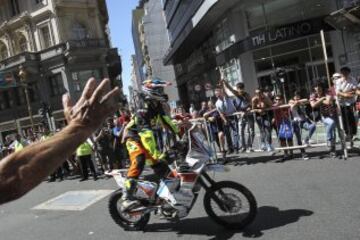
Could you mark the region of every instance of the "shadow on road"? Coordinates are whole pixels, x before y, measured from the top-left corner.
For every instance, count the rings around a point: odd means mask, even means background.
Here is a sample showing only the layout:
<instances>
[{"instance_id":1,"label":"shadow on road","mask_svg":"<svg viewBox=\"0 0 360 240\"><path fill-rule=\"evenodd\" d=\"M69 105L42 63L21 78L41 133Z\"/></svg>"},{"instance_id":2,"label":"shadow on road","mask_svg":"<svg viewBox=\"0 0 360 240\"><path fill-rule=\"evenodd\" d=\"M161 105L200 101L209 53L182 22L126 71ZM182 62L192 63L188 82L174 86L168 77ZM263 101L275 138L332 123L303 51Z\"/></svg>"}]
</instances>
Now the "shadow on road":
<instances>
[{"instance_id":1,"label":"shadow on road","mask_svg":"<svg viewBox=\"0 0 360 240\"><path fill-rule=\"evenodd\" d=\"M270 163L284 163L292 161L303 161L300 153L295 153L293 158L289 160L283 161L281 161L283 154L282 152L277 152L277 154L273 156L271 156L261 153L258 155L252 155L246 154L238 156L233 156L227 157L224 163L228 165L240 166L245 165L253 165L263 163L261 164ZM331 159L328 152L326 151L314 151L312 152L308 152L308 156L310 157L310 160L315 160L324 159L331 160ZM341 151L338 151L338 158L341 158ZM297 151L296 149L295 152Z\"/></svg>"},{"instance_id":2,"label":"shadow on road","mask_svg":"<svg viewBox=\"0 0 360 240\"><path fill-rule=\"evenodd\" d=\"M274 207L266 206L262 206L264 207L259 208L258 214L254 223L247 228L243 233L244 237L256 238L262 236L264 231L281 227L299 221L299 218L313 215L313 212L308 210L300 209L279 210L278 208Z\"/></svg>"},{"instance_id":3,"label":"shadow on road","mask_svg":"<svg viewBox=\"0 0 360 240\"><path fill-rule=\"evenodd\" d=\"M279 210L279 208L268 206L259 207L257 216L253 224L243 231L234 231L228 230L214 223L210 218L206 217L195 218L189 219L185 219L177 223L161 223L149 224L146 229L146 232L175 232L179 235L198 235L209 236L209 239L230 239L236 234L242 232L243 237L253 238L257 238L262 236L266 230L278 228L298 221L301 217L310 216L314 213L308 210L299 209Z\"/></svg>"}]
</instances>

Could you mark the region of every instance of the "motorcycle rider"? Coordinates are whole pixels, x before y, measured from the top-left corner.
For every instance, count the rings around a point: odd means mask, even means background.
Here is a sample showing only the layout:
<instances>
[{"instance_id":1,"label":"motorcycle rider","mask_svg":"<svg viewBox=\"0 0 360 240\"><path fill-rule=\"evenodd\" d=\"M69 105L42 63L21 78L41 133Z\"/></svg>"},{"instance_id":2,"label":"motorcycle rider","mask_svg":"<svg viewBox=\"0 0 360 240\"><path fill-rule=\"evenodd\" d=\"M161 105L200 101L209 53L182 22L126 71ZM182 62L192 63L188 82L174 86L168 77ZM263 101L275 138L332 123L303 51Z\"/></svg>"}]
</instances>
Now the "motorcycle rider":
<instances>
[{"instance_id":1,"label":"motorcycle rider","mask_svg":"<svg viewBox=\"0 0 360 240\"><path fill-rule=\"evenodd\" d=\"M171 85L170 83L155 78L153 79L144 81L142 85L142 92L140 95L140 106L134 113L130 121L125 128L123 142L125 141L130 158L130 166L128 170L124 193L122 198L123 200L122 207L125 210L135 205L138 201L134 198L134 194L137 187L137 181L143 170L146 164L151 167L156 175L161 178L166 176L169 171L166 154L159 151L156 140L154 136L153 128L158 124L163 127L169 129L173 134L178 135L179 131L177 127L172 121L170 117L166 115L163 107L167 100L167 96L164 92L164 88Z\"/></svg>"}]
</instances>

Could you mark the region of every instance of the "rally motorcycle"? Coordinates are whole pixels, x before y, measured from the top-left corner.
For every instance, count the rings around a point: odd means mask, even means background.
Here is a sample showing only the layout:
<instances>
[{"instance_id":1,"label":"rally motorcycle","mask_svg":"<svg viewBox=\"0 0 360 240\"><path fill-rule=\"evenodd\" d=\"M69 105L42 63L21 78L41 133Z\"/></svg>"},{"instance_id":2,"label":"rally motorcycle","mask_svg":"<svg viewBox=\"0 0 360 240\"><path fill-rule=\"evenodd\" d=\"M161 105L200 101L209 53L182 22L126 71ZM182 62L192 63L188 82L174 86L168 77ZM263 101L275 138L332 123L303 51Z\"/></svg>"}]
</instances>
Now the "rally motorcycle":
<instances>
[{"instance_id":1,"label":"rally motorcycle","mask_svg":"<svg viewBox=\"0 0 360 240\"><path fill-rule=\"evenodd\" d=\"M135 194L134 194L139 203L129 209L123 210L122 205L122 195L125 188L125 183L127 170L123 169L119 170L114 170L108 174L114 178L120 189L114 192L110 197L108 205L111 216L116 223L124 229L132 231L140 230L144 230L150 218L151 212L159 216L164 219L175 222L187 216L194 205L201 189L204 188L205 194L203 202L205 210L209 217L219 224L228 229L242 229L251 223L255 218L257 211L257 204L254 196L247 188L238 183L230 181L224 181L216 182L210 177L209 172L226 172L230 170L222 165L214 163L214 155L205 137L200 128L194 124L188 132L188 151L185 155L182 163L175 162L170 166L171 172L166 178L162 179L157 183L146 179L139 180Z\"/></svg>"}]
</instances>

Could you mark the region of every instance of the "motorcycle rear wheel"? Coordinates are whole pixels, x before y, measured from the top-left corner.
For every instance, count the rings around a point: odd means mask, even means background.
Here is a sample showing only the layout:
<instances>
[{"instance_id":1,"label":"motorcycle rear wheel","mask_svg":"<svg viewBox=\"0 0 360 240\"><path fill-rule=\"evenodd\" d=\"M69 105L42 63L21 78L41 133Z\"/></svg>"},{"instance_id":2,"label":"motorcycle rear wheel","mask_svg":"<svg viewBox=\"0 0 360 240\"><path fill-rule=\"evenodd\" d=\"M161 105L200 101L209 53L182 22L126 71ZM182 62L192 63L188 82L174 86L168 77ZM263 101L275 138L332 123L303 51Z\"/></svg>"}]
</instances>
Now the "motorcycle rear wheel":
<instances>
[{"instance_id":1,"label":"motorcycle rear wheel","mask_svg":"<svg viewBox=\"0 0 360 240\"><path fill-rule=\"evenodd\" d=\"M252 223L256 216L257 212L257 203L255 198L251 192L247 188L242 185L235 182L227 181L223 181L215 184L207 191L204 197L204 206L205 210L209 216L211 218L217 223L228 229L236 230L240 230ZM244 213L240 213L241 209L242 211L246 202L248 206L248 212ZM239 215L237 217L230 215L234 213ZM220 216L221 212L225 214L225 216ZM220 211L216 211L217 207ZM232 192L228 191L231 190Z\"/></svg>"},{"instance_id":2,"label":"motorcycle rear wheel","mask_svg":"<svg viewBox=\"0 0 360 240\"><path fill-rule=\"evenodd\" d=\"M122 190L118 190L113 193L112 194L109 199L108 206L109 211L112 218L115 222L117 224L125 230L128 231L139 231L144 230L144 229L149 221L150 217L150 213L144 214L138 217L140 218L134 221L129 219L130 215L123 212L122 212L120 208L122 203ZM128 215L129 217L125 216Z\"/></svg>"}]
</instances>

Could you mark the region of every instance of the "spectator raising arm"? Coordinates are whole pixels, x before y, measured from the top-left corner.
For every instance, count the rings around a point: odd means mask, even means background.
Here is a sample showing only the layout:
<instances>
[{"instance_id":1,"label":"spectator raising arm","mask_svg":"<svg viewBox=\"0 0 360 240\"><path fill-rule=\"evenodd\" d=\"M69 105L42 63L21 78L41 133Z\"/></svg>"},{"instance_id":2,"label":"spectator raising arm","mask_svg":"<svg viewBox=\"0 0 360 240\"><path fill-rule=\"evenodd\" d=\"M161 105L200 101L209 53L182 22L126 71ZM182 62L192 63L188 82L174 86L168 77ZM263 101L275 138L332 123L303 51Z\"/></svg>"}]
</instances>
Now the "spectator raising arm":
<instances>
[{"instance_id":1,"label":"spectator raising arm","mask_svg":"<svg viewBox=\"0 0 360 240\"><path fill-rule=\"evenodd\" d=\"M68 126L58 133L44 141L36 143L17 152L10 155L0 162L0 204L8 202L19 198L41 183L44 179L58 168L69 156L75 152L76 148L88 138L102 123L108 115L114 112L116 108L115 99L118 95L118 88L109 91L110 85L110 80L103 80L97 88L96 80L92 78L88 82L81 97L74 107L72 104L68 95L64 95L63 99L64 111L65 116L68 122Z\"/></svg>"}]
</instances>

